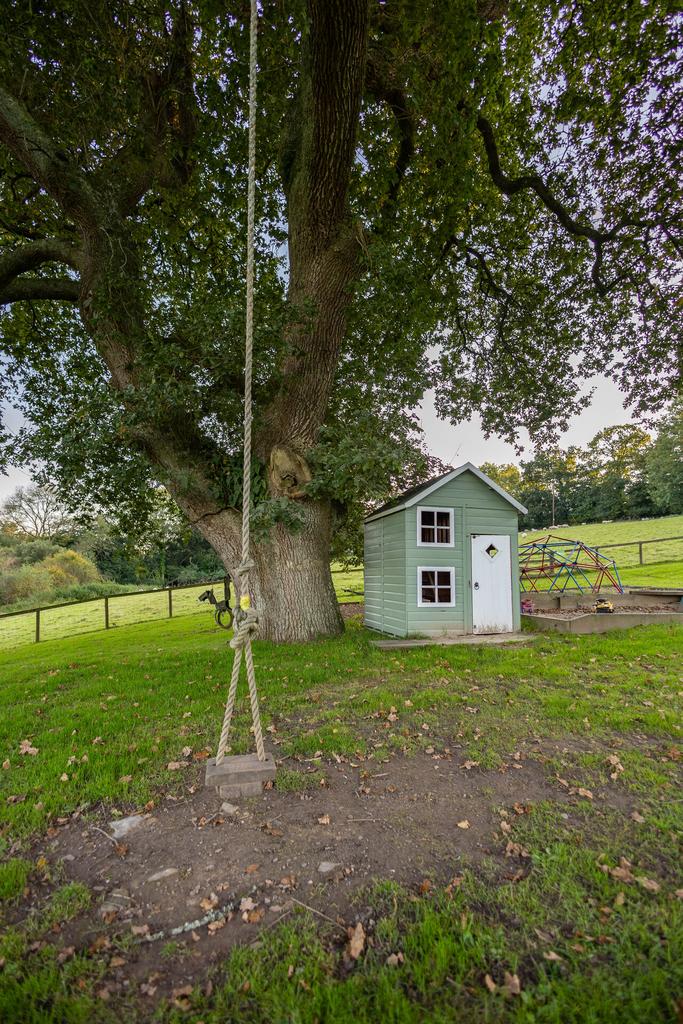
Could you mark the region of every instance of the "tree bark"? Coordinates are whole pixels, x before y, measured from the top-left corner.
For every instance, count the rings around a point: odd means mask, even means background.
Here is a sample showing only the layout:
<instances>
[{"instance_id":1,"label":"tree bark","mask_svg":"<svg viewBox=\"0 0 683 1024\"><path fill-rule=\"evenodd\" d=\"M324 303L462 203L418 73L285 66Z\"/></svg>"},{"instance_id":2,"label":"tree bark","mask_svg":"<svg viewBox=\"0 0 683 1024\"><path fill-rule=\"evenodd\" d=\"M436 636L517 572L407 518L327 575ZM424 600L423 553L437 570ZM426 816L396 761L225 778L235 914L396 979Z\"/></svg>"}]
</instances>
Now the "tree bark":
<instances>
[{"instance_id":1,"label":"tree bark","mask_svg":"<svg viewBox=\"0 0 683 1024\"><path fill-rule=\"evenodd\" d=\"M343 626L331 574L329 557L332 526L332 511L326 503L307 501L302 503L301 510L304 522L300 529L293 531L279 523L271 528L265 538L252 543L252 556L255 566L249 575L250 597L259 614L259 638L277 642L301 642L342 633ZM229 572L233 572L240 560L240 516L234 510L228 510L216 514L208 513L197 522L197 528L218 554Z\"/></svg>"}]
</instances>

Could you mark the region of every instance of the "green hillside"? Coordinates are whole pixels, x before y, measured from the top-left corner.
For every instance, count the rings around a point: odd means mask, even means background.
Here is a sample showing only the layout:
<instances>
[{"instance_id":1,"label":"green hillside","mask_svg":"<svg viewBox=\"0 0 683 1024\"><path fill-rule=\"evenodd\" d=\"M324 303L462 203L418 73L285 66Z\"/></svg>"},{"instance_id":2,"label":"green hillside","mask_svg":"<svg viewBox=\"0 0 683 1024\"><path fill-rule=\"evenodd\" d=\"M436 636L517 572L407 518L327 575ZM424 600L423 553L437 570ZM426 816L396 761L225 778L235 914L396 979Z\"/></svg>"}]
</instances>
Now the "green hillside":
<instances>
[{"instance_id":1,"label":"green hillside","mask_svg":"<svg viewBox=\"0 0 683 1024\"><path fill-rule=\"evenodd\" d=\"M662 538L683 537L683 515L649 519L608 522L567 526L559 525L552 529L532 530L520 533L520 544L551 533L563 537L580 540L593 547L610 544L625 544L636 541L658 540ZM643 564L683 561L683 539L657 544L645 544L643 550ZM606 553L615 559L619 567L639 565L639 551L637 546L619 548L607 549Z\"/></svg>"}]
</instances>

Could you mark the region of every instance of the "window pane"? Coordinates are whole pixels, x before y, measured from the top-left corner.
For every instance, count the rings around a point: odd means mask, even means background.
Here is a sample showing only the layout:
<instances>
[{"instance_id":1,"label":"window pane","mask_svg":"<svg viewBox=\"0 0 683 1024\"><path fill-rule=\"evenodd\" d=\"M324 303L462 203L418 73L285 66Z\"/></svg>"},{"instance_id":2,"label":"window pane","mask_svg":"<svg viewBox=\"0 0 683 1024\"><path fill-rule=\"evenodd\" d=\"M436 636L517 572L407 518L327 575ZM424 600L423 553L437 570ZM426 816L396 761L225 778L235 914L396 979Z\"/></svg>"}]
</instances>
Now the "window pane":
<instances>
[{"instance_id":1,"label":"window pane","mask_svg":"<svg viewBox=\"0 0 683 1024\"><path fill-rule=\"evenodd\" d=\"M421 530L421 539L423 543L435 543L435 531L433 527L425 527L423 526Z\"/></svg>"},{"instance_id":2,"label":"window pane","mask_svg":"<svg viewBox=\"0 0 683 1024\"><path fill-rule=\"evenodd\" d=\"M433 587L436 583L435 575L436 575L434 571L423 571L421 575L421 582L422 586L429 586Z\"/></svg>"},{"instance_id":3,"label":"window pane","mask_svg":"<svg viewBox=\"0 0 683 1024\"><path fill-rule=\"evenodd\" d=\"M446 528L438 528L436 532L437 532L437 543L448 544L450 543L450 529Z\"/></svg>"},{"instance_id":4,"label":"window pane","mask_svg":"<svg viewBox=\"0 0 683 1024\"><path fill-rule=\"evenodd\" d=\"M437 526L448 527L450 526L450 513L448 512L441 511L437 513Z\"/></svg>"},{"instance_id":5,"label":"window pane","mask_svg":"<svg viewBox=\"0 0 683 1024\"><path fill-rule=\"evenodd\" d=\"M423 510L421 513L421 523L423 526L428 525L434 526L435 521L435 513L432 511Z\"/></svg>"},{"instance_id":6,"label":"window pane","mask_svg":"<svg viewBox=\"0 0 683 1024\"><path fill-rule=\"evenodd\" d=\"M438 603L451 604L451 591L450 587L438 588Z\"/></svg>"},{"instance_id":7,"label":"window pane","mask_svg":"<svg viewBox=\"0 0 683 1024\"><path fill-rule=\"evenodd\" d=\"M450 587L451 580L451 576L450 571L439 571L437 575L438 577L437 581L439 586L445 586Z\"/></svg>"},{"instance_id":8,"label":"window pane","mask_svg":"<svg viewBox=\"0 0 683 1024\"><path fill-rule=\"evenodd\" d=\"M421 591L422 597L421 599L423 604L430 603L435 603L435 588L431 587L423 587Z\"/></svg>"}]
</instances>

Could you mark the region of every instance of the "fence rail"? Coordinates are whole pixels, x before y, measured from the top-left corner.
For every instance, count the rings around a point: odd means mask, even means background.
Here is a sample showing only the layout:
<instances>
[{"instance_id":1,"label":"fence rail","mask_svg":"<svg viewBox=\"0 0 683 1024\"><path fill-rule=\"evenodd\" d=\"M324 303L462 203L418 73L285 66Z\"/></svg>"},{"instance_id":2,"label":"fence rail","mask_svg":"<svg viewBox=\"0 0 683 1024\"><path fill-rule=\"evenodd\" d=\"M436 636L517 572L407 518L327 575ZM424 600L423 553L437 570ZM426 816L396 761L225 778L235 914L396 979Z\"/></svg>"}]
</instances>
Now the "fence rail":
<instances>
[{"instance_id":1,"label":"fence rail","mask_svg":"<svg viewBox=\"0 0 683 1024\"><path fill-rule=\"evenodd\" d=\"M597 545L593 546L595 551L602 552L602 550L626 547L638 547L639 551L639 565L645 564L643 556L643 547L646 545L667 543L677 541L683 541L683 536L675 536L677 537L656 538L626 542L620 542Z\"/></svg>"},{"instance_id":2,"label":"fence rail","mask_svg":"<svg viewBox=\"0 0 683 1024\"><path fill-rule=\"evenodd\" d=\"M25 616L33 616L34 620L33 634L35 643L41 642L41 614L67 608L79 608L85 605L90 605L103 602L103 616L101 628L108 629L112 627L110 612L110 602L133 597L137 598L155 594L167 594L167 618L173 618L173 594L181 591L190 590L197 590L203 587L210 587L222 585L226 587L230 584L227 576L217 580L201 580L186 584L117 593L109 595L99 596L75 602L65 602L10 612L0 613L0 628L4 620Z\"/></svg>"}]
</instances>

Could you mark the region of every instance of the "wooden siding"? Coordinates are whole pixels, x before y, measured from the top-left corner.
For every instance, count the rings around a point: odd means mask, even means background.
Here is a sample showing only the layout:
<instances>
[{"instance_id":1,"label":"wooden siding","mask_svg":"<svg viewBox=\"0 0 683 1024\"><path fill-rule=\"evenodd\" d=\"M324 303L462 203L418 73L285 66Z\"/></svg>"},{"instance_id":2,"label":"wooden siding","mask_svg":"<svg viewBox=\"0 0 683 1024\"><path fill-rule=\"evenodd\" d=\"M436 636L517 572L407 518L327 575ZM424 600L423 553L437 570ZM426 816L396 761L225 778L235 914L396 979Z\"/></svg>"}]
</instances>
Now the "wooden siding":
<instances>
[{"instance_id":1,"label":"wooden siding","mask_svg":"<svg viewBox=\"0 0 683 1024\"><path fill-rule=\"evenodd\" d=\"M406 614L405 571L406 557L402 514L397 514L365 525L365 625L396 636L406 636Z\"/></svg>"},{"instance_id":2,"label":"wooden siding","mask_svg":"<svg viewBox=\"0 0 683 1024\"><path fill-rule=\"evenodd\" d=\"M366 524L364 530L364 620L366 625L372 628L381 630L382 626L382 541L383 529L382 520Z\"/></svg>"}]
</instances>

